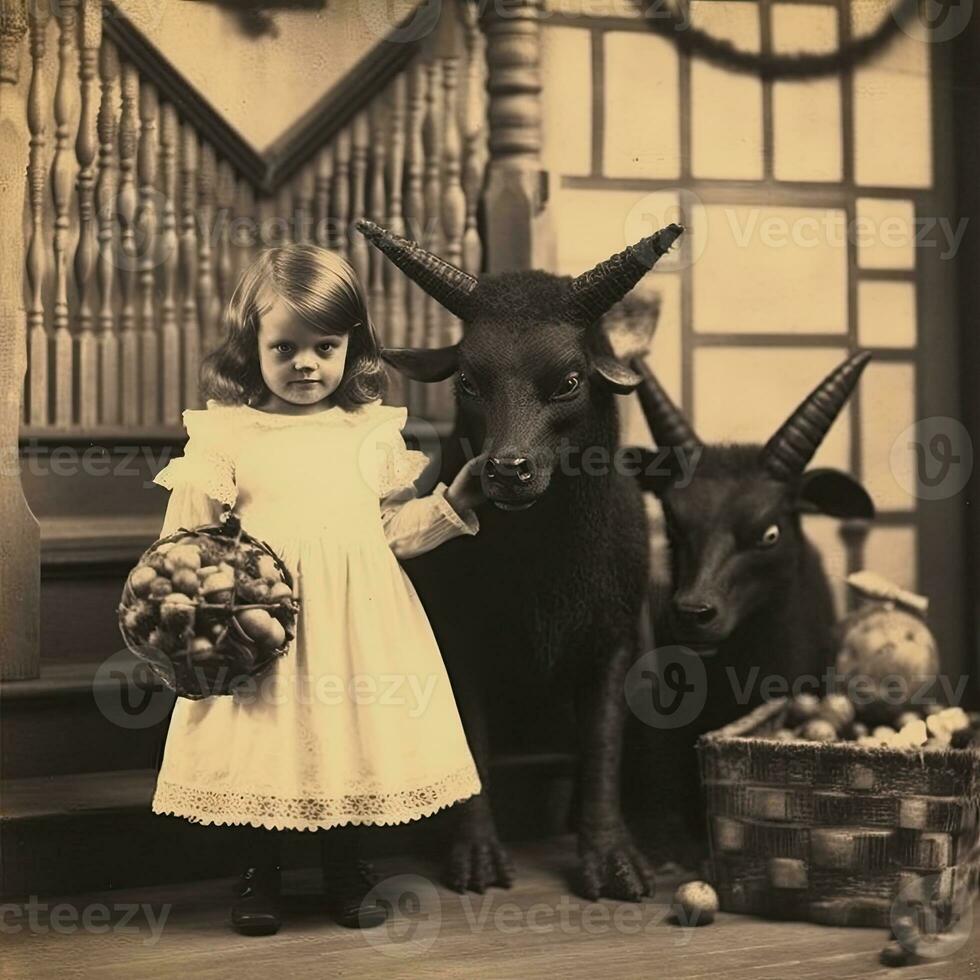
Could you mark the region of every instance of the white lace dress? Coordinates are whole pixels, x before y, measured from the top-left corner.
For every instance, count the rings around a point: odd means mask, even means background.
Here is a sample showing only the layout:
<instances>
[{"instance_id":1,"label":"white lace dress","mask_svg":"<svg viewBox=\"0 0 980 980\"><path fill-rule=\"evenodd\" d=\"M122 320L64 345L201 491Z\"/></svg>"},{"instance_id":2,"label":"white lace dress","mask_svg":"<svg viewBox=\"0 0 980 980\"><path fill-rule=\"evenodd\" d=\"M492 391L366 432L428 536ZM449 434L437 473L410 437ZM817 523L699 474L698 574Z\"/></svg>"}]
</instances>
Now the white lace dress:
<instances>
[{"instance_id":1,"label":"white lace dress","mask_svg":"<svg viewBox=\"0 0 980 980\"><path fill-rule=\"evenodd\" d=\"M208 409L183 413L189 437L183 457L173 460L154 480L172 491L162 533L215 521L223 503L234 504L246 531L271 545L291 570L301 603L295 640L266 676L242 692L196 701L177 699L151 809L207 824L248 824L278 829L315 829L347 824L396 824L420 818L478 793L481 788L438 646L420 600L396 558L420 554L455 536L478 533L479 523L473 510L459 515L445 498L446 484L438 483L430 495L418 497L413 484L429 461L424 454L406 448L401 432L408 410L374 403L349 413L337 405L313 415L276 415L245 406L222 406L209 401Z\"/></svg>"}]
</instances>

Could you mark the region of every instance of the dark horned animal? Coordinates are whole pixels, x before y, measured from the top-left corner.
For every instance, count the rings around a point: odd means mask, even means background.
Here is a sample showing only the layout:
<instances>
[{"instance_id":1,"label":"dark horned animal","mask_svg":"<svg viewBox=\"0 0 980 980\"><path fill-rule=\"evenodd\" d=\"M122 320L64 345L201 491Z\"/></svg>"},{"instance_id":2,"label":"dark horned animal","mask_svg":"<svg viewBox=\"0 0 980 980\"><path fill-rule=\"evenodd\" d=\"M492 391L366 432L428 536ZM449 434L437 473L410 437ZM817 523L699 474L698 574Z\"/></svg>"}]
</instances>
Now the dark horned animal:
<instances>
[{"instance_id":1,"label":"dark horned animal","mask_svg":"<svg viewBox=\"0 0 980 980\"><path fill-rule=\"evenodd\" d=\"M702 655L707 684L705 707L694 722L669 732L629 725L630 757L638 747L643 774L634 783L653 798L635 800L637 810L655 817L658 799L669 799L684 807L687 828L700 835L704 824L694 746L698 736L736 720L761 701L764 678L776 678L791 686L804 677L822 678L835 655L832 636L835 617L831 591L817 550L802 531L800 514L817 512L841 518L873 518L875 507L863 487L847 474L828 468L805 469L853 390L871 354L859 351L828 375L798 407L765 445L704 445L644 363L634 358L632 365L645 379L636 391L660 455L644 451L642 485L657 496L663 508L672 577L671 594L658 610L655 629L658 646L680 645ZM681 476L681 458L697 464Z\"/></svg>"},{"instance_id":2,"label":"dark horned animal","mask_svg":"<svg viewBox=\"0 0 980 980\"><path fill-rule=\"evenodd\" d=\"M631 392L642 378L615 357L600 320L668 250L683 230L673 224L573 279L538 271L501 273L474 278L417 245L364 220L357 227L408 276L464 322L460 343L438 349L387 349L384 358L409 377L430 383L455 375L456 422L443 450L441 477L450 480L465 461L464 447L487 457L479 476L491 506L480 508L481 531L406 562L406 569L424 602L447 665L468 739L486 789L488 753L487 702L494 698L526 703L528 718L520 722L525 733L562 691L574 699L580 737L578 830L582 894L593 900L604 894L635 901L652 888L652 873L623 825L619 797L624 675L638 648L639 619L648 579L648 535L641 487L611 464L620 432L615 395ZM459 806L448 881L458 891L512 883L513 867L499 841L485 791ZM594 450L607 455L605 467L571 464L561 453Z\"/></svg>"}]
</instances>

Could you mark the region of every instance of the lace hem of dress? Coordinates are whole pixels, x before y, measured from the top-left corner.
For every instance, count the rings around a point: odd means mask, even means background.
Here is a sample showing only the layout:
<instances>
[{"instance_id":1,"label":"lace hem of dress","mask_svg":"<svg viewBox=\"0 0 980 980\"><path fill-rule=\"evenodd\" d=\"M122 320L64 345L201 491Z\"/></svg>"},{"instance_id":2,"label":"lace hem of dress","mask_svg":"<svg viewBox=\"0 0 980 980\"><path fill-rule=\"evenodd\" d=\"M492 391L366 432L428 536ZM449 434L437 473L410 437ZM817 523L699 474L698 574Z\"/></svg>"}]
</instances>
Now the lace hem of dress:
<instances>
[{"instance_id":1,"label":"lace hem of dress","mask_svg":"<svg viewBox=\"0 0 980 980\"><path fill-rule=\"evenodd\" d=\"M234 507L237 499L237 489L231 474L232 470L231 463L215 454L213 461L206 462L185 456L174 459L155 476L153 482L161 487L173 491L179 484L188 483L218 502Z\"/></svg>"},{"instance_id":2,"label":"lace hem of dress","mask_svg":"<svg viewBox=\"0 0 980 980\"><path fill-rule=\"evenodd\" d=\"M162 780L158 781L151 808L154 813L178 816L200 824L226 824L260 826L270 829L314 830L349 824L386 826L414 821L478 794L482 788L474 766L470 764L425 786L389 793L354 793L340 797L289 798L243 792L229 792L186 786Z\"/></svg>"}]
</instances>

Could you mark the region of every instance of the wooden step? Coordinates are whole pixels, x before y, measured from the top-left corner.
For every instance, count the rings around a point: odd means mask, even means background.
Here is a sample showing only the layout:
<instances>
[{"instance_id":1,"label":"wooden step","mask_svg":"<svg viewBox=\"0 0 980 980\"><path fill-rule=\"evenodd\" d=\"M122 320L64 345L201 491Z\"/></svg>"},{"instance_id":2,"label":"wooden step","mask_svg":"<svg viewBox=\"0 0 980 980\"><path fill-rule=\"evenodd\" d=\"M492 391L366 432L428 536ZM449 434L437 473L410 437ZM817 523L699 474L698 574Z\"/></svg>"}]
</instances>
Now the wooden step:
<instances>
[{"instance_id":1,"label":"wooden step","mask_svg":"<svg viewBox=\"0 0 980 980\"><path fill-rule=\"evenodd\" d=\"M0 743L3 747L0 776L9 779L155 767L175 699L128 650L120 650L102 663L43 660L39 679L0 682Z\"/></svg>"},{"instance_id":2,"label":"wooden step","mask_svg":"<svg viewBox=\"0 0 980 980\"><path fill-rule=\"evenodd\" d=\"M8 779L0 781L0 899L194 880L235 874L241 861L240 838L234 827L198 825L184 819L152 813L150 806L157 775L155 768ZM501 836L507 839L535 839L567 831L567 814L571 791L572 759L561 754L500 757L492 763L491 796ZM388 854L412 851L443 851L453 815L445 811L430 818L391 828L366 828L370 852ZM288 867L312 867L317 859L314 833L287 833L284 865Z\"/></svg>"}]
</instances>

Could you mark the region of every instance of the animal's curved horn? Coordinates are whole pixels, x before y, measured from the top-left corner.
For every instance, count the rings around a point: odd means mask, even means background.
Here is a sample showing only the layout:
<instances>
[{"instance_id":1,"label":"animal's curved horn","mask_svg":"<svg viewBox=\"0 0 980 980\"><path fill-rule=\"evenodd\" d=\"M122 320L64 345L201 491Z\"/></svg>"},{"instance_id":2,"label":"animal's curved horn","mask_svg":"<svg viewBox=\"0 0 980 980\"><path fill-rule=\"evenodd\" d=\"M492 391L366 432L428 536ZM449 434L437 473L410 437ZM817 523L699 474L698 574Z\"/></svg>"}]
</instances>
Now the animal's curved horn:
<instances>
[{"instance_id":1,"label":"animal's curved horn","mask_svg":"<svg viewBox=\"0 0 980 980\"><path fill-rule=\"evenodd\" d=\"M676 224L671 224L652 235L616 254L575 278L570 285L573 304L579 314L584 314L590 323L594 322L625 296L671 247L684 229Z\"/></svg>"},{"instance_id":2,"label":"animal's curved horn","mask_svg":"<svg viewBox=\"0 0 980 980\"><path fill-rule=\"evenodd\" d=\"M450 312L465 320L470 310L469 297L478 284L479 280L423 248L415 242L405 239L366 219L359 219L354 225L365 237L411 279Z\"/></svg>"},{"instance_id":3,"label":"animal's curved horn","mask_svg":"<svg viewBox=\"0 0 980 980\"><path fill-rule=\"evenodd\" d=\"M642 357L632 357L629 365L644 379L636 389L647 424L658 447L682 448L689 453L702 446L701 442L680 409L671 400Z\"/></svg>"},{"instance_id":4,"label":"animal's curved horn","mask_svg":"<svg viewBox=\"0 0 980 980\"><path fill-rule=\"evenodd\" d=\"M777 479L785 481L801 474L812 458L855 387L863 370L873 355L867 351L858 351L826 377L800 404L763 448L760 455L760 462Z\"/></svg>"}]
</instances>

